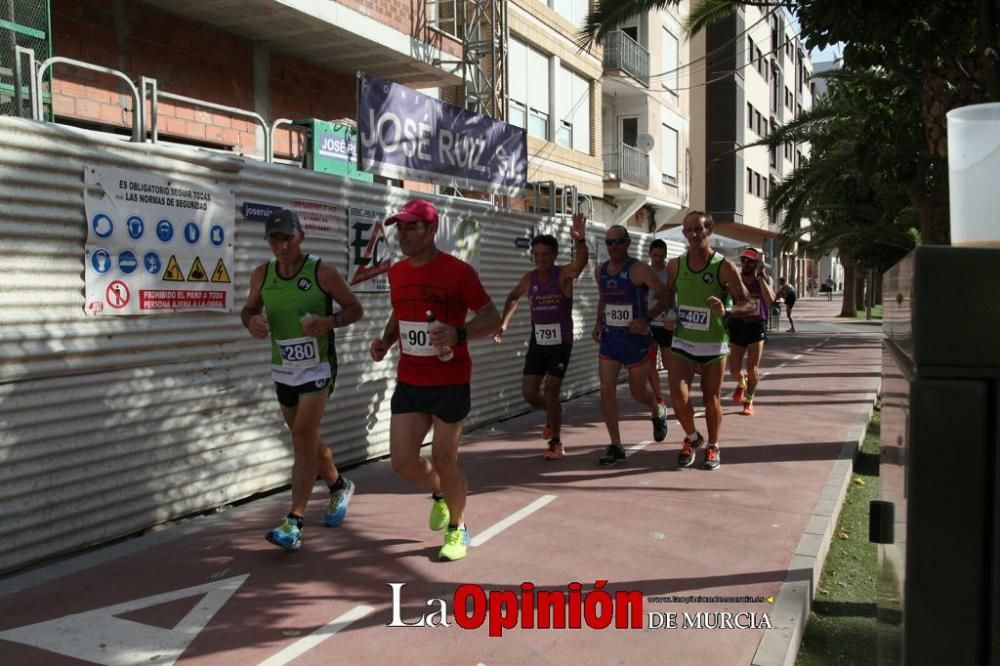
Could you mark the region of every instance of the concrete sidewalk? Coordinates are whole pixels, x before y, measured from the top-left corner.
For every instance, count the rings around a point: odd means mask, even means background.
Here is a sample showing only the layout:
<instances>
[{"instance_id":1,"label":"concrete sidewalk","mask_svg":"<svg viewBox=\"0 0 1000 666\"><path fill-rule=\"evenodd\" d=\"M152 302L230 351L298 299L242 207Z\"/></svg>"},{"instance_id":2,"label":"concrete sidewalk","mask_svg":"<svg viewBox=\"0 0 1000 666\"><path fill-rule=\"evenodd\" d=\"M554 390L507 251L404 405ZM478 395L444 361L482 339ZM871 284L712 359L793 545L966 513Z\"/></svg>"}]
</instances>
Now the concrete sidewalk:
<instances>
[{"instance_id":1,"label":"concrete sidewalk","mask_svg":"<svg viewBox=\"0 0 1000 666\"><path fill-rule=\"evenodd\" d=\"M621 387L622 435L634 451L627 462L609 469L595 463L608 441L596 393L566 403L566 459L543 462L540 413L523 416L466 435L460 459L471 489L466 517L475 540L468 558L451 564L435 561L441 535L427 531L428 499L393 474L387 461L374 462L346 472L359 485L346 522L336 530L321 527L324 489L317 487L301 551L286 555L261 538L287 509L287 492L0 581L0 650L5 664L143 663L228 664L512 664L781 664L793 661L812 593L850 475L852 458L869 417L879 378L879 326L835 319L840 303L800 298L795 309L797 334L775 333L767 345L754 417L742 417L728 400L734 383L726 381L721 468L713 473L699 467L677 470L676 457L683 434L673 420L666 442L652 443L649 419ZM580 611L582 629L534 629L537 619L524 606L517 626L490 637L490 618L515 606L495 604L480 628L462 629L454 616L478 618L456 589L471 582L498 598L539 600L539 592L562 592L569 598L567 623ZM592 628L609 619L599 601L601 591L640 593L641 622L632 628ZM444 607L450 627L388 627L412 624ZM614 618L628 627L634 605L614 607Z\"/></svg>"}]
</instances>

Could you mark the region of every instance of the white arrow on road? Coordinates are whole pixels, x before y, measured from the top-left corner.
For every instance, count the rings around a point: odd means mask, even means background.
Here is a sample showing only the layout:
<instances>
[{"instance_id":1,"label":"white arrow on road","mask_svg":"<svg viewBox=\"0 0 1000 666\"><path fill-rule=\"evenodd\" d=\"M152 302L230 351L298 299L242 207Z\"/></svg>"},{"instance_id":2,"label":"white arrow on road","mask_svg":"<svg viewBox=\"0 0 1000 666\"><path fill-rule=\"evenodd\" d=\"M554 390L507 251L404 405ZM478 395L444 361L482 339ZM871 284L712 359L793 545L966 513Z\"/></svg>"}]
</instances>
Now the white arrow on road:
<instances>
[{"instance_id":1,"label":"white arrow on road","mask_svg":"<svg viewBox=\"0 0 1000 666\"><path fill-rule=\"evenodd\" d=\"M68 656L110 666L123 666L135 664L173 664L218 611L250 575L245 574L202 585L177 590L0 632L0 639L29 645ZM134 611L200 595L203 597L171 630L114 617Z\"/></svg>"}]
</instances>

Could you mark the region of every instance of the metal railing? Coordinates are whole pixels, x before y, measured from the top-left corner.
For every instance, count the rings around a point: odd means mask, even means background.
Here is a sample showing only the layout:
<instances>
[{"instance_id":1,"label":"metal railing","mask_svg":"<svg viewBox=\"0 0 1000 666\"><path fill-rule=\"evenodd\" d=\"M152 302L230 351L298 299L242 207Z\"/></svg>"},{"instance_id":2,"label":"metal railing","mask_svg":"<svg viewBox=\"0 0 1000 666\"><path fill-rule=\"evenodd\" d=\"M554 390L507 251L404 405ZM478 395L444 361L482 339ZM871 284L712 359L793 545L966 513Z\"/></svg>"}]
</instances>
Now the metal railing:
<instances>
[{"instance_id":1,"label":"metal railing","mask_svg":"<svg viewBox=\"0 0 1000 666\"><path fill-rule=\"evenodd\" d=\"M645 86L649 87L649 51L634 40L626 33L622 31L612 31L603 41L604 46L603 65L605 70L621 70L639 81Z\"/></svg>"},{"instance_id":2,"label":"metal railing","mask_svg":"<svg viewBox=\"0 0 1000 666\"><path fill-rule=\"evenodd\" d=\"M141 141L143 124L143 112L138 89L129 77L121 71L65 57L58 56L49 58L37 65L37 70L34 74L34 90L30 91L33 95L31 106L34 120L42 122L44 114L43 101L41 95L37 93L42 89L44 77L47 70L56 64L66 64L85 69L114 76L125 83L129 89L133 102L132 141ZM33 61L33 52L28 62Z\"/></svg>"},{"instance_id":3,"label":"metal railing","mask_svg":"<svg viewBox=\"0 0 1000 666\"><path fill-rule=\"evenodd\" d=\"M272 135L273 127L258 113L163 91L159 91L156 79L143 76L142 81L142 104L144 108L147 97L147 91L150 92L149 100L151 109L150 118L150 143L158 143L158 129L157 124L159 99L165 99L185 104L214 110L233 115L251 119L261 127L264 142L263 161L273 162Z\"/></svg>"},{"instance_id":4,"label":"metal railing","mask_svg":"<svg viewBox=\"0 0 1000 666\"><path fill-rule=\"evenodd\" d=\"M631 145L619 144L616 150L604 153L604 168L606 180L615 180L648 189L650 183L649 172L649 156Z\"/></svg>"},{"instance_id":5,"label":"metal railing","mask_svg":"<svg viewBox=\"0 0 1000 666\"><path fill-rule=\"evenodd\" d=\"M271 124L259 113L159 90L156 79L142 76L138 88L125 72L66 57L51 57L40 63L36 63L34 50L16 46L14 63L15 103L15 115L21 115L20 100L27 98L33 120L45 122L42 90L44 77L48 70L57 64L65 64L113 76L124 82L128 87L132 100L132 126L131 141L158 143L158 131L159 100L164 99L250 119L260 126L263 143L263 155L259 158L267 162L273 162L273 136L278 126L291 122L286 119L277 119ZM22 69L27 66L29 86L26 97L21 82ZM145 109L148 101L150 108L147 127Z\"/></svg>"}]
</instances>

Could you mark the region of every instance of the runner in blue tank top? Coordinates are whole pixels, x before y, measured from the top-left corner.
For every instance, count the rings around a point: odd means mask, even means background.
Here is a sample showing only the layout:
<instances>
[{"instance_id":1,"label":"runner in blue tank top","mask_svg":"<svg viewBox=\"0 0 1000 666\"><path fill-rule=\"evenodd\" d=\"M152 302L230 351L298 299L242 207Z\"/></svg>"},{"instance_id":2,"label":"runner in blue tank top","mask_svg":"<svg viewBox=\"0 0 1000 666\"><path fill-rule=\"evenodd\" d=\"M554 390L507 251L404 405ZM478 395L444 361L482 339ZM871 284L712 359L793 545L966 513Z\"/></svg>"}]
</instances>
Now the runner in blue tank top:
<instances>
[{"instance_id":1,"label":"runner in blue tank top","mask_svg":"<svg viewBox=\"0 0 1000 666\"><path fill-rule=\"evenodd\" d=\"M494 335L495 342L500 343L517 308L518 300L527 293L529 299L532 327L523 373L522 393L526 402L534 408L546 411L547 421L541 436L549 442L544 456L545 460L557 460L564 455L564 446L561 440L562 407L559 400L562 382L567 370L573 342L572 298L574 281L587 265L589 254L585 238L586 217L579 213L574 215L571 233L576 250L572 263L564 266L555 265L559 245L552 235L537 235L531 241L531 254L537 269L525 273L507 297L500 327ZM543 395L541 382L547 376Z\"/></svg>"},{"instance_id":2,"label":"runner in blue tank top","mask_svg":"<svg viewBox=\"0 0 1000 666\"><path fill-rule=\"evenodd\" d=\"M650 320L665 311L669 304L667 288L648 265L629 255L631 240L625 227L616 224L607 230L605 241L610 259L600 266L595 277L600 295L592 338L599 344L599 366L602 411L611 442L599 460L600 465L612 465L626 459L618 424L619 416L616 391L620 371L623 366L628 370L631 394L640 403L649 407L655 441L663 441L667 433L665 406L659 404L649 387L649 362L655 358L656 349L650 331ZM649 290L656 293L660 299L652 309L648 308Z\"/></svg>"}]
</instances>

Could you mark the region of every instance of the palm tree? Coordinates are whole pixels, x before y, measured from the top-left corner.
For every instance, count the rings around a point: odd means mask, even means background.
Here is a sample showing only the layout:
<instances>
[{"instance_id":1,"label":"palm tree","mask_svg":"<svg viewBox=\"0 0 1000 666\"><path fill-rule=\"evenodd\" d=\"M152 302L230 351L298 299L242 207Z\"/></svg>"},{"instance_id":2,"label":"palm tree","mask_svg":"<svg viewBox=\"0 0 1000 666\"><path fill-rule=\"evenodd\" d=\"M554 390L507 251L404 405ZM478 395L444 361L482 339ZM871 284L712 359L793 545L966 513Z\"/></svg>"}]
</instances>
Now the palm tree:
<instances>
[{"instance_id":1,"label":"palm tree","mask_svg":"<svg viewBox=\"0 0 1000 666\"><path fill-rule=\"evenodd\" d=\"M923 140L915 158L916 176L910 181L909 198L920 216L922 243L948 244L950 236L948 214L946 112L964 105L1000 100L1000 68L996 54L1000 51L1000 5L994 0L826 0L699 0L692 9L685 27L689 35L737 11L741 6L781 7L798 16L804 38L813 47L822 47L840 41L850 41L844 59L858 67L882 67L910 90ZM581 48L588 47L629 18L680 3L676 0L598 0L578 38Z\"/></svg>"},{"instance_id":2,"label":"palm tree","mask_svg":"<svg viewBox=\"0 0 1000 666\"><path fill-rule=\"evenodd\" d=\"M776 148L788 142L811 144L811 155L769 194L765 203L771 219L777 219L788 239L810 234L809 246L823 254L836 247L845 271L845 285L841 316L855 316L857 285L868 269L879 274L902 258L916 243L918 236L915 227L918 217L908 198L907 183L915 177L916 168L900 169L908 154L912 166L920 138L912 129L916 125L901 122L888 90L873 96L870 91L893 87L882 72L875 71L856 72L848 70L832 76L827 96L815 108L747 147L760 145ZM808 228L801 225L803 218L811 219Z\"/></svg>"}]
</instances>

